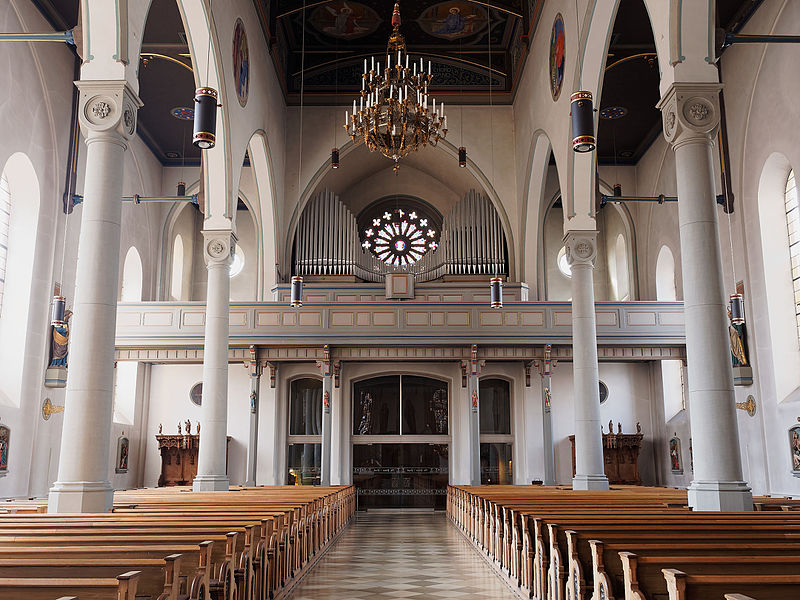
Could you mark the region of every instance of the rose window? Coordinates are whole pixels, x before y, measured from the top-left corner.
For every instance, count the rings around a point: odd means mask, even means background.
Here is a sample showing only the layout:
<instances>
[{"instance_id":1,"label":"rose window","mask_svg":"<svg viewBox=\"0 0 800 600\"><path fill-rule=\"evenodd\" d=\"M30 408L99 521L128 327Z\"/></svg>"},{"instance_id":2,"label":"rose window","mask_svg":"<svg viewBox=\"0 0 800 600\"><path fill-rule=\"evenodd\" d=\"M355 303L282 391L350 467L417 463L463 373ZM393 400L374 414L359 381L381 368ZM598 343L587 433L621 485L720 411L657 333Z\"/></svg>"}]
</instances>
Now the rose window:
<instances>
[{"instance_id":1,"label":"rose window","mask_svg":"<svg viewBox=\"0 0 800 600\"><path fill-rule=\"evenodd\" d=\"M362 247L372 252L383 262L392 267L404 267L412 265L421 259L426 253L434 250L438 247L439 239L439 232L431 222L429 218L414 211L408 212L400 208L392 210L387 210L371 219L369 226L361 232L362 241Z\"/></svg>"}]
</instances>

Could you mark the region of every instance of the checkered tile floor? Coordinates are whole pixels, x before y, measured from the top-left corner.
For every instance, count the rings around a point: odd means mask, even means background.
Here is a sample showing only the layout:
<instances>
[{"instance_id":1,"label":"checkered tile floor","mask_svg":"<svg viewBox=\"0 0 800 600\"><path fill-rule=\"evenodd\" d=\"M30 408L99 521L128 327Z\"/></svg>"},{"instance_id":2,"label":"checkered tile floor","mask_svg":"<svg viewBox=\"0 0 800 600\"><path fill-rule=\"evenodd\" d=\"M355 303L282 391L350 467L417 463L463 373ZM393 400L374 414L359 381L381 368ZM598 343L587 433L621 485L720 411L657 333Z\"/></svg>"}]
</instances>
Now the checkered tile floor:
<instances>
[{"instance_id":1,"label":"checkered tile floor","mask_svg":"<svg viewBox=\"0 0 800 600\"><path fill-rule=\"evenodd\" d=\"M389 599L404 598L441 600L450 599L512 600L516 597L448 521L443 513L376 513L358 514L355 521L291 594L290 600L361 599Z\"/></svg>"}]
</instances>

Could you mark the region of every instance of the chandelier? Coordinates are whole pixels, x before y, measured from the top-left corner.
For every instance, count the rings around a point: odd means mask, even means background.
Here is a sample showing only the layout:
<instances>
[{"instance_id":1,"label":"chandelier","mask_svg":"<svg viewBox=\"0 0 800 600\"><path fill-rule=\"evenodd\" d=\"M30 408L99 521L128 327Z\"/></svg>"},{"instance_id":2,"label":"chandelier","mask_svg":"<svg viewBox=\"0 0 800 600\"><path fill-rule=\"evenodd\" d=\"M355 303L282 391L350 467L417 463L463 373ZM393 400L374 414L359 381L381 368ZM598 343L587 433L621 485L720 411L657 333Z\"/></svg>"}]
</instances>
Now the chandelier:
<instances>
[{"instance_id":1,"label":"chandelier","mask_svg":"<svg viewBox=\"0 0 800 600\"><path fill-rule=\"evenodd\" d=\"M401 23L399 2L395 2L392 20L393 31L388 42L385 68L381 71L381 65L373 56L370 69L365 58L360 99L354 100L352 114L346 110L345 129L355 143L360 137L371 151L377 150L395 162L394 171L399 170L399 160L426 145L434 146L447 135L447 125L443 102L437 107L435 99L429 98L428 87L432 79L430 60L425 71L422 59L410 67L404 39L399 30Z\"/></svg>"}]
</instances>

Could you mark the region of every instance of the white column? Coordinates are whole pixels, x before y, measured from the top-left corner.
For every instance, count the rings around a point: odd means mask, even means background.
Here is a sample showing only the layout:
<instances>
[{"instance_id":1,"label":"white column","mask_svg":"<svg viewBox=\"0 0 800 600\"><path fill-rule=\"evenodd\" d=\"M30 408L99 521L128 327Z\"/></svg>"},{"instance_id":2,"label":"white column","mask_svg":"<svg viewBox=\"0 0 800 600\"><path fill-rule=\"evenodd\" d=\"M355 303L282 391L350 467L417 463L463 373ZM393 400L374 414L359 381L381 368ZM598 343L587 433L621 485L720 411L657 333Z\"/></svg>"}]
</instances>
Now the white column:
<instances>
[{"instance_id":1,"label":"white column","mask_svg":"<svg viewBox=\"0 0 800 600\"><path fill-rule=\"evenodd\" d=\"M552 396L551 378L552 368L556 365L551 359L551 344L545 345L545 355L540 369L541 379L542 427L544 463L544 485L552 486L556 484L555 472L554 447L552 429L552 404L551 400Z\"/></svg>"},{"instance_id":2,"label":"white column","mask_svg":"<svg viewBox=\"0 0 800 600\"><path fill-rule=\"evenodd\" d=\"M596 326L593 283L593 271L596 254L596 231L571 231L565 236L566 255L571 268L572 294L572 324L573 352L576 473L573 479L573 490L606 490L609 486L604 470L604 465L600 413Z\"/></svg>"},{"instance_id":3,"label":"white column","mask_svg":"<svg viewBox=\"0 0 800 600\"><path fill-rule=\"evenodd\" d=\"M203 401L201 411L201 429L198 456L198 471L193 484L194 491L223 491L228 489L229 483L226 470L227 433L229 317L230 271L236 238L230 230L204 230L204 255L208 272L205 329L203 375Z\"/></svg>"},{"instance_id":4,"label":"white column","mask_svg":"<svg viewBox=\"0 0 800 600\"><path fill-rule=\"evenodd\" d=\"M479 376L480 366L477 356L477 346L473 345L471 349L471 360L467 363L468 383L468 396L470 400L469 425L470 444L469 445L470 485L477 486L481 484L480 443L480 410L479 387Z\"/></svg>"},{"instance_id":5,"label":"white column","mask_svg":"<svg viewBox=\"0 0 800 600\"><path fill-rule=\"evenodd\" d=\"M245 486L256 486L257 455L258 437L259 397L262 366L257 357L255 348L250 346L251 358L249 365L250 385L250 416L248 446L246 475Z\"/></svg>"},{"instance_id":6,"label":"white column","mask_svg":"<svg viewBox=\"0 0 800 600\"><path fill-rule=\"evenodd\" d=\"M49 513L106 512L113 503L113 490L108 479L113 397L115 334L120 252L121 202L124 164L123 159L128 140L135 131L136 113L141 102L124 81L77 81L80 92L79 122L87 145L86 169L76 279L75 300L73 306L68 376L58 478L49 493Z\"/></svg>"},{"instance_id":7,"label":"white column","mask_svg":"<svg viewBox=\"0 0 800 600\"><path fill-rule=\"evenodd\" d=\"M331 486L331 454L332 436L331 407L333 391L333 377L332 366L329 347L325 345L323 351L323 360L318 363L322 371L323 379L322 391L323 395L322 430L321 449L322 453L320 486Z\"/></svg>"},{"instance_id":8,"label":"white column","mask_svg":"<svg viewBox=\"0 0 800 600\"><path fill-rule=\"evenodd\" d=\"M716 211L712 147L719 122L719 92L723 85L717 83L681 84L672 85L659 104L663 116L665 136L675 150L687 353L690 417L694 462L694 479L689 489L689 504L696 510L732 511L753 509L751 490L743 478L729 345L722 267Z\"/></svg>"}]
</instances>

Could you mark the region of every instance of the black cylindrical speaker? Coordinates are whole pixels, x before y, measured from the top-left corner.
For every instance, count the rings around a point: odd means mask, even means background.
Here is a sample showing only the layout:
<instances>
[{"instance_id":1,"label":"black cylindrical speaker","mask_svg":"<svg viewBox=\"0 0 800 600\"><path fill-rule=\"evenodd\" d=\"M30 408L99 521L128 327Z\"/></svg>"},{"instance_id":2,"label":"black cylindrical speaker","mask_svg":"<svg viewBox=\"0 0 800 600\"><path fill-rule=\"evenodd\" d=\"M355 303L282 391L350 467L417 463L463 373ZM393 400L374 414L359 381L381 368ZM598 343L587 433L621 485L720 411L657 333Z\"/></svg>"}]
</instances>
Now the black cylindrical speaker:
<instances>
[{"instance_id":1,"label":"black cylindrical speaker","mask_svg":"<svg viewBox=\"0 0 800 600\"><path fill-rule=\"evenodd\" d=\"M571 99L571 120L572 126L573 148L574 152L589 152L594 150L596 146L594 131L594 123L592 93L589 91L579 91L572 94Z\"/></svg>"},{"instance_id":2,"label":"black cylindrical speaker","mask_svg":"<svg viewBox=\"0 0 800 600\"><path fill-rule=\"evenodd\" d=\"M209 149L215 146L216 119L217 113L217 101L218 95L216 90L207 87L196 89L194 100L195 104L193 144L200 149Z\"/></svg>"},{"instance_id":3,"label":"black cylindrical speaker","mask_svg":"<svg viewBox=\"0 0 800 600\"><path fill-rule=\"evenodd\" d=\"M334 147L331 152L331 165L333 169L338 169L340 165L339 160L340 158L339 149Z\"/></svg>"},{"instance_id":4,"label":"black cylindrical speaker","mask_svg":"<svg viewBox=\"0 0 800 600\"><path fill-rule=\"evenodd\" d=\"M502 279L499 277L495 277L490 280L490 294L491 308L503 308L502 289Z\"/></svg>"},{"instance_id":5,"label":"black cylindrical speaker","mask_svg":"<svg viewBox=\"0 0 800 600\"><path fill-rule=\"evenodd\" d=\"M613 185L613 196L616 197L621 197L622 195L622 188L621 184L618 183Z\"/></svg>"},{"instance_id":6,"label":"black cylindrical speaker","mask_svg":"<svg viewBox=\"0 0 800 600\"><path fill-rule=\"evenodd\" d=\"M291 279L291 301L290 303L291 307L301 307L303 304L303 278L300 276L293 276Z\"/></svg>"},{"instance_id":7,"label":"black cylindrical speaker","mask_svg":"<svg viewBox=\"0 0 800 600\"><path fill-rule=\"evenodd\" d=\"M52 309L52 313L51 324L63 324L64 322L66 301L65 297L56 295L53 296Z\"/></svg>"},{"instance_id":8,"label":"black cylindrical speaker","mask_svg":"<svg viewBox=\"0 0 800 600\"><path fill-rule=\"evenodd\" d=\"M461 146L458 150L458 155L459 167L464 168L466 167L467 155L467 151L466 147Z\"/></svg>"},{"instance_id":9,"label":"black cylindrical speaker","mask_svg":"<svg viewBox=\"0 0 800 600\"><path fill-rule=\"evenodd\" d=\"M732 294L730 297L730 302L731 322L734 324L741 324L745 322L744 315L743 294Z\"/></svg>"},{"instance_id":10,"label":"black cylindrical speaker","mask_svg":"<svg viewBox=\"0 0 800 600\"><path fill-rule=\"evenodd\" d=\"M180 196L185 196L186 194L186 186L185 182L181 181L179 181L177 185L177 195Z\"/></svg>"}]
</instances>

